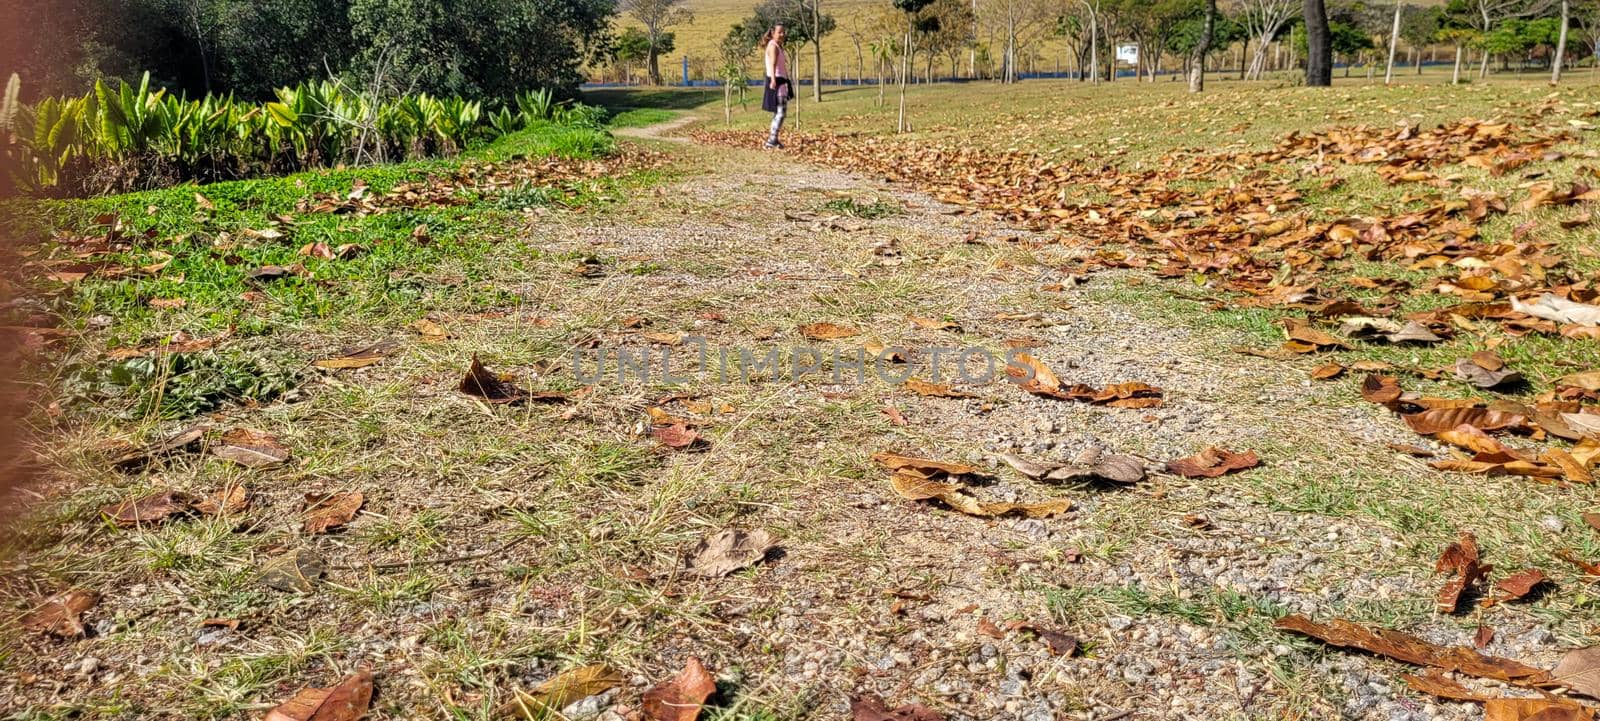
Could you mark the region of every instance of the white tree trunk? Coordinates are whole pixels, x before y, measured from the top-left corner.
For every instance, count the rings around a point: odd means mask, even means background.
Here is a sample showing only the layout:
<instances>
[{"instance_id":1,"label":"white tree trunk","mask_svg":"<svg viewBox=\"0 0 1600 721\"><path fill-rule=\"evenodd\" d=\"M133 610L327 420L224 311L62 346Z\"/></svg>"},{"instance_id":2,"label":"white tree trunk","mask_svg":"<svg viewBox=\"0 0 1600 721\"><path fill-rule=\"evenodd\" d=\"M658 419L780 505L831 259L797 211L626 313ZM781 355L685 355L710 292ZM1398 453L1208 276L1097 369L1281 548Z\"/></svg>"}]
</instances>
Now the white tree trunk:
<instances>
[{"instance_id":1,"label":"white tree trunk","mask_svg":"<svg viewBox=\"0 0 1600 721\"><path fill-rule=\"evenodd\" d=\"M1560 9L1560 26L1557 45L1553 59L1551 85L1559 84L1561 77L1565 55L1570 17L1570 0L1561 0Z\"/></svg>"},{"instance_id":2,"label":"white tree trunk","mask_svg":"<svg viewBox=\"0 0 1600 721\"><path fill-rule=\"evenodd\" d=\"M1385 80L1385 86L1392 84L1393 73L1401 26L1402 3L1397 0L1394 10L1393 20L1389 44L1388 58L1386 67Z\"/></svg>"},{"instance_id":3,"label":"white tree trunk","mask_svg":"<svg viewBox=\"0 0 1600 721\"><path fill-rule=\"evenodd\" d=\"M1454 85L1459 85L1462 63L1463 61L1464 47L1459 41L1456 46L1455 58L1451 84Z\"/></svg>"}]
</instances>

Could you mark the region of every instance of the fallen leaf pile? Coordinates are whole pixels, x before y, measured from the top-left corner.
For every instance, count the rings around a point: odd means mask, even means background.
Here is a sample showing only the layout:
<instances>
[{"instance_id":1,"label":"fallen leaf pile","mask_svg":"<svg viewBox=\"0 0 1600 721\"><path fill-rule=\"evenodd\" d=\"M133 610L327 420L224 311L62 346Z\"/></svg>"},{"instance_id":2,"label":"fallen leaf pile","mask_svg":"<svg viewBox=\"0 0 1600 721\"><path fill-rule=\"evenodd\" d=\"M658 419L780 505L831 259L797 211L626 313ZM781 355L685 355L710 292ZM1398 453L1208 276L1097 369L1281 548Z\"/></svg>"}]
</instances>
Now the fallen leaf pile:
<instances>
[{"instance_id":1,"label":"fallen leaf pile","mask_svg":"<svg viewBox=\"0 0 1600 721\"><path fill-rule=\"evenodd\" d=\"M1578 182L1560 186L1547 181L1531 184L1520 199L1456 186L1459 180L1434 174L1442 166L1460 164L1502 173L1562 157L1550 149L1575 137L1570 131L1536 131L1536 113L1523 123L1464 120L1427 129L1358 127L1291 133L1272 149L1259 152L1178 152L1136 169L984 148L982 138L901 140L896 138L813 134L795 142L792 152L809 161L917 187L945 202L995 213L1007 222L1039 230L1062 226L1073 231L1063 240L1092 250L1074 275L1100 268L1147 268L1164 277L1196 276L1216 279L1216 287L1244 296L1227 304L1329 310L1324 321L1358 315L1355 335L1387 343L1433 343L1484 321L1499 323L1506 333L1600 337L1600 289L1567 261L1554 243L1524 235L1498 245L1480 242L1480 225L1500 215L1600 200L1600 191ZM1423 188L1405 198L1409 208L1388 215L1316 219L1295 185L1319 177L1328 188L1343 182L1334 175L1338 165L1373 166L1389 183ZM1352 288L1453 296L1458 303L1404 318L1377 317L1340 298L1341 288L1323 286L1331 270L1352 270L1356 262L1389 262L1409 270L1439 271L1435 280L1421 286L1354 273L1345 283ZM1308 352L1341 347L1347 341L1304 326L1290 329L1289 351ZM702 143L740 146L756 142L750 133L705 130L692 134ZM1199 180L1211 189L1198 193L1179 189L1178 184ZM1107 198L1093 203L1079 200L1087 194Z\"/></svg>"},{"instance_id":2,"label":"fallen leaf pile","mask_svg":"<svg viewBox=\"0 0 1600 721\"><path fill-rule=\"evenodd\" d=\"M908 456L882 451L872 459L891 472L891 485L902 498L914 501L935 500L956 511L978 517L994 517L1013 514L1034 518L1055 516L1070 510L1072 505L1068 499L1056 499L1034 503L994 502L981 501L969 494L962 484L966 479L981 475L976 467Z\"/></svg>"},{"instance_id":3,"label":"fallen leaf pile","mask_svg":"<svg viewBox=\"0 0 1600 721\"><path fill-rule=\"evenodd\" d=\"M1028 354L1019 353L1014 356L1015 364L1006 366L1006 373L1025 391L1031 394L1045 397L1083 402L1111 407L1136 409L1160 406L1164 392L1160 389L1137 381L1110 385L1100 389L1081 384L1065 385L1057 375L1040 360Z\"/></svg>"},{"instance_id":4,"label":"fallen leaf pile","mask_svg":"<svg viewBox=\"0 0 1600 721\"><path fill-rule=\"evenodd\" d=\"M1405 392L1397 377L1373 373L1362 379L1361 395L1365 400L1382 405L1397 413L1413 432L1447 443L1459 450L1454 457L1433 461L1430 465L1440 470L1488 475L1512 475L1585 484L1594 482L1593 468L1600 459L1600 435L1589 425L1600 421L1600 409L1560 397L1562 386L1527 403L1509 400L1486 403L1470 400L1429 397ZM1458 372L1497 385L1510 376L1502 360L1490 353L1479 353L1457 363ZM1574 442L1569 448L1549 447L1540 452L1512 448L1493 436L1498 433L1519 433L1534 439L1556 438Z\"/></svg>"},{"instance_id":5,"label":"fallen leaf pile","mask_svg":"<svg viewBox=\"0 0 1600 721\"><path fill-rule=\"evenodd\" d=\"M502 162L467 162L445 173L430 176L425 180L400 184L382 194L373 193L365 183L358 180L349 192L316 194L302 200L296 209L300 213L377 214L395 210L458 206L469 203L475 195L492 195L532 185L559 189L569 197L577 197L579 184L589 181L662 166L667 161L664 154L637 148L629 148L623 152L598 159L572 160L553 157Z\"/></svg>"},{"instance_id":6,"label":"fallen leaf pile","mask_svg":"<svg viewBox=\"0 0 1600 721\"><path fill-rule=\"evenodd\" d=\"M1594 719L1594 711L1571 699L1548 695L1543 698L1490 697L1470 690L1444 674L1448 673L1500 682L1511 686L1544 692L1549 689L1565 689L1594 698L1600 697L1600 647L1575 650L1567 653L1553 670L1545 670L1510 659L1486 655L1468 647L1436 645L1412 635L1393 630L1367 627L1340 618L1323 625L1298 614L1277 619L1274 628L1308 636L1333 646L1358 649L1379 656L1424 667L1422 675L1406 674L1401 678L1415 690L1453 700L1485 703L1486 719L1510 721L1544 721L1548 719Z\"/></svg>"}]
</instances>

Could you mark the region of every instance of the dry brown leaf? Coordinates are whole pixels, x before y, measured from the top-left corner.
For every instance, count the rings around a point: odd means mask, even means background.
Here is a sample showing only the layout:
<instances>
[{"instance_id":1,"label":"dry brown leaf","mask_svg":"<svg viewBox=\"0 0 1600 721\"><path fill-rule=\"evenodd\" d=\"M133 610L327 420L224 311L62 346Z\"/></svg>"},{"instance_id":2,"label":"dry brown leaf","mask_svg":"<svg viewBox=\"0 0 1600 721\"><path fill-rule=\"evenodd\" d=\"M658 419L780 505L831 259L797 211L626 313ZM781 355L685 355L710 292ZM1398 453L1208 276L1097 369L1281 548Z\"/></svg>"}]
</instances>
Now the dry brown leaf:
<instances>
[{"instance_id":1,"label":"dry brown leaf","mask_svg":"<svg viewBox=\"0 0 1600 721\"><path fill-rule=\"evenodd\" d=\"M1484 708L1484 721L1593 721L1594 715L1591 711L1571 701L1552 698L1495 698L1486 700Z\"/></svg>"},{"instance_id":2,"label":"dry brown leaf","mask_svg":"<svg viewBox=\"0 0 1600 721\"><path fill-rule=\"evenodd\" d=\"M161 440L137 449L123 453L115 457L111 462L114 467L127 471L133 471L143 468L153 460L191 446L202 438L206 430L204 426L198 425L183 429Z\"/></svg>"},{"instance_id":3,"label":"dry brown leaf","mask_svg":"<svg viewBox=\"0 0 1600 721\"><path fill-rule=\"evenodd\" d=\"M1411 635L1388 629L1370 629L1343 619L1335 619L1327 624L1320 624L1298 615L1287 615L1274 622L1274 628L1310 636L1334 646L1356 648L1381 656L1418 665L1526 686L1535 686L1551 682L1550 672L1509 659L1483 655L1470 648L1438 646Z\"/></svg>"},{"instance_id":4,"label":"dry brown leaf","mask_svg":"<svg viewBox=\"0 0 1600 721\"><path fill-rule=\"evenodd\" d=\"M1483 703L1487 698L1468 689L1457 682L1445 676L1437 669L1429 668L1419 675L1401 674L1400 678L1413 690L1447 699Z\"/></svg>"},{"instance_id":5,"label":"dry brown leaf","mask_svg":"<svg viewBox=\"0 0 1600 721\"><path fill-rule=\"evenodd\" d=\"M423 317L413 322L410 327L421 336L423 340L431 342L439 342L450 338L451 334L439 324Z\"/></svg>"},{"instance_id":6,"label":"dry brown leaf","mask_svg":"<svg viewBox=\"0 0 1600 721\"><path fill-rule=\"evenodd\" d=\"M1456 612L1462 595L1488 573L1491 568L1481 564L1475 537L1471 532L1461 532L1457 541L1448 545L1436 563L1435 572L1450 574L1451 578L1438 593L1436 606L1439 613L1452 614Z\"/></svg>"},{"instance_id":7,"label":"dry brown leaf","mask_svg":"<svg viewBox=\"0 0 1600 721\"><path fill-rule=\"evenodd\" d=\"M268 468L283 464L292 456L291 451L287 448L274 436L257 430L242 427L229 430L222 435L218 444L211 447L211 452L219 457L249 468Z\"/></svg>"},{"instance_id":8,"label":"dry brown leaf","mask_svg":"<svg viewBox=\"0 0 1600 721\"><path fill-rule=\"evenodd\" d=\"M946 384L937 384L912 377L906 379L902 385L909 390L926 397L963 398L973 398L980 397L975 394L957 390Z\"/></svg>"},{"instance_id":9,"label":"dry brown leaf","mask_svg":"<svg viewBox=\"0 0 1600 721\"><path fill-rule=\"evenodd\" d=\"M1022 630L1032 632L1044 643L1051 654L1056 656L1069 657L1075 654L1079 646L1079 640L1068 634L1035 623L1020 621L1009 623L1010 630Z\"/></svg>"},{"instance_id":10,"label":"dry brown leaf","mask_svg":"<svg viewBox=\"0 0 1600 721\"><path fill-rule=\"evenodd\" d=\"M690 657L681 672L670 681L653 687L643 694L641 701L644 718L650 721L695 721L699 716L706 699L716 691L715 680L697 657Z\"/></svg>"},{"instance_id":11,"label":"dry brown leaf","mask_svg":"<svg viewBox=\"0 0 1600 721\"><path fill-rule=\"evenodd\" d=\"M366 715L373 692L373 679L370 672L361 671L345 679L332 688L305 687L290 699L269 711L265 721L356 721Z\"/></svg>"},{"instance_id":12,"label":"dry brown leaf","mask_svg":"<svg viewBox=\"0 0 1600 721\"><path fill-rule=\"evenodd\" d=\"M716 578L726 576L736 571L761 561L776 545L775 540L764 530L745 531L728 529L703 539L692 552L686 564L690 572L702 576Z\"/></svg>"},{"instance_id":13,"label":"dry brown leaf","mask_svg":"<svg viewBox=\"0 0 1600 721\"><path fill-rule=\"evenodd\" d=\"M1464 424L1450 430L1441 431L1433 436L1439 440L1475 453L1512 459L1527 460L1523 454L1510 448L1486 433L1471 425Z\"/></svg>"},{"instance_id":14,"label":"dry brown leaf","mask_svg":"<svg viewBox=\"0 0 1600 721\"><path fill-rule=\"evenodd\" d=\"M996 625L985 617L980 617L977 624L977 634L995 639L1005 639L1005 633Z\"/></svg>"},{"instance_id":15,"label":"dry brown leaf","mask_svg":"<svg viewBox=\"0 0 1600 721\"><path fill-rule=\"evenodd\" d=\"M359 511L365 500L362 493L355 491L328 494L308 493L305 497L306 506L303 515L303 530L309 534L320 534L341 526L351 521Z\"/></svg>"},{"instance_id":16,"label":"dry brown leaf","mask_svg":"<svg viewBox=\"0 0 1600 721\"><path fill-rule=\"evenodd\" d=\"M97 604L100 599L99 594L91 591L73 589L52 596L24 616L21 620L22 627L29 630L48 634L63 638L77 638L85 635L87 629L82 621L82 615Z\"/></svg>"},{"instance_id":17,"label":"dry brown leaf","mask_svg":"<svg viewBox=\"0 0 1600 721\"><path fill-rule=\"evenodd\" d=\"M162 522L172 516L188 513L194 509L195 499L187 494L177 491L168 490L106 506L101 509L101 513L115 525L126 528Z\"/></svg>"},{"instance_id":18,"label":"dry brown leaf","mask_svg":"<svg viewBox=\"0 0 1600 721\"><path fill-rule=\"evenodd\" d=\"M1294 353L1310 353L1333 348L1348 349L1348 345L1338 338L1315 328L1302 318L1286 318L1282 322L1287 338L1282 348Z\"/></svg>"},{"instance_id":19,"label":"dry brown leaf","mask_svg":"<svg viewBox=\"0 0 1600 721\"><path fill-rule=\"evenodd\" d=\"M915 316L908 316L908 320L917 327L929 330L945 330L959 332L961 328L959 324L952 321L942 321L930 318Z\"/></svg>"},{"instance_id":20,"label":"dry brown leaf","mask_svg":"<svg viewBox=\"0 0 1600 721\"><path fill-rule=\"evenodd\" d=\"M1015 379L1023 390L1032 394L1052 397L1063 398L1061 381L1042 361L1028 354L1019 353L1014 358L1015 362L1006 366L1005 371L1008 376Z\"/></svg>"},{"instance_id":21,"label":"dry brown leaf","mask_svg":"<svg viewBox=\"0 0 1600 721\"><path fill-rule=\"evenodd\" d=\"M1188 478L1214 478L1226 474L1256 467L1260 464L1260 458L1252 451L1237 453L1214 446L1210 446L1193 456L1170 461L1165 465L1169 472Z\"/></svg>"},{"instance_id":22,"label":"dry brown leaf","mask_svg":"<svg viewBox=\"0 0 1600 721\"><path fill-rule=\"evenodd\" d=\"M1581 517L1585 524L1586 524L1594 530L1600 531L1600 513L1591 512L1587 513L1583 513Z\"/></svg>"},{"instance_id":23,"label":"dry brown leaf","mask_svg":"<svg viewBox=\"0 0 1600 721\"><path fill-rule=\"evenodd\" d=\"M1476 630L1473 637L1473 646L1479 649L1486 648L1493 640L1496 632L1491 628L1487 626L1479 626Z\"/></svg>"},{"instance_id":24,"label":"dry brown leaf","mask_svg":"<svg viewBox=\"0 0 1600 721\"><path fill-rule=\"evenodd\" d=\"M313 365L320 368L329 369L355 369L370 366L379 362L399 346L392 341L384 341L370 345L345 351L338 356L314 361Z\"/></svg>"},{"instance_id":25,"label":"dry brown leaf","mask_svg":"<svg viewBox=\"0 0 1600 721\"><path fill-rule=\"evenodd\" d=\"M1389 404L1399 399L1404 394L1397 378L1385 375L1369 374L1363 380L1361 391L1362 398L1370 402L1381 404Z\"/></svg>"},{"instance_id":26,"label":"dry brown leaf","mask_svg":"<svg viewBox=\"0 0 1600 721\"><path fill-rule=\"evenodd\" d=\"M1547 581L1545 574L1537 569L1527 569L1514 574L1495 583L1495 589L1501 593L1493 599L1485 599L1482 605L1487 607L1500 603L1519 600L1531 593L1535 588Z\"/></svg>"},{"instance_id":27,"label":"dry brown leaf","mask_svg":"<svg viewBox=\"0 0 1600 721\"><path fill-rule=\"evenodd\" d=\"M516 403L529 399L529 393L513 384L509 377L495 374L482 364L475 353L468 371L461 381L459 388L460 392L477 397L491 403L508 404Z\"/></svg>"},{"instance_id":28,"label":"dry brown leaf","mask_svg":"<svg viewBox=\"0 0 1600 721\"><path fill-rule=\"evenodd\" d=\"M940 461L897 454L885 451L875 454L871 459L887 469L895 472L932 477L939 474L959 475L979 474L979 468L966 464Z\"/></svg>"},{"instance_id":29,"label":"dry brown leaf","mask_svg":"<svg viewBox=\"0 0 1600 721\"><path fill-rule=\"evenodd\" d=\"M1065 498L1035 503L1024 503L982 502L965 493L957 485L897 471L891 477L891 484L897 494L906 499L916 501L935 500L956 511L976 517L995 517L1013 514L1018 514L1031 518L1043 518L1061 514L1071 510L1071 502Z\"/></svg>"},{"instance_id":30,"label":"dry brown leaf","mask_svg":"<svg viewBox=\"0 0 1600 721\"><path fill-rule=\"evenodd\" d=\"M1591 370L1584 372L1569 374L1556 379L1555 386L1570 386L1589 391L1600 391L1600 370Z\"/></svg>"},{"instance_id":31,"label":"dry brown leaf","mask_svg":"<svg viewBox=\"0 0 1600 721\"><path fill-rule=\"evenodd\" d=\"M696 450L709 446L709 442L694 429L681 422L669 425L655 426L651 428L651 436L664 447L675 450Z\"/></svg>"},{"instance_id":32,"label":"dry brown leaf","mask_svg":"<svg viewBox=\"0 0 1600 721\"><path fill-rule=\"evenodd\" d=\"M1454 366L1455 373L1458 378L1480 389L1491 389L1506 385L1514 385L1523 381L1523 377L1519 372L1504 369L1492 370L1481 366L1472 359L1459 359Z\"/></svg>"},{"instance_id":33,"label":"dry brown leaf","mask_svg":"<svg viewBox=\"0 0 1600 721\"><path fill-rule=\"evenodd\" d=\"M560 711L574 702L602 693L621 684L622 676L606 666L597 664L573 669L560 673L539 685L531 693L514 688L514 698L497 709L495 716L512 716L529 721L544 721L559 717Z\"/></svg>"},{"instance_id":34,"label":"dry brown leaf","mask_svg":"<svg viewBox=\"0 0 1600 721\"><path fill-rule=\"evenodd\" d=\"M850 703L851 721L944 721L944 716L921 704L908 704L890 710L882 700L871 696L864 696L852 699Z\"/></svg>"},{"instance_id":35,"label":"dry brown leaf","mask_svg":"<svg viewBox=\"0 0 1600 721\"><path fill-rule=\"evenodd\" d=\"M244 485L229 483L215 493L195 501L193 507L199 512L205 515L215 516L226 515L240 512L247 508L250 502L249 491Z\"/></svg>"},{"instance_id":36,"label":"dry brown leaf","mask_svg":"<svg viewBox=\"0 0 1600 721\"><path fill-rule=\"evenodd\" d=\"M1347 368L1339 363L1331 362L1326 364L1319 366L1311 371L1310 376L1313 380L1330 380L1335 379L1341 376L1346 372Z\"/></svg>"},{"instance_id":37,"label":"dry brown leaf","mask_svg":"<svg viewBox=\"0 0 1600 721\"><path fill-rule=\"evenodd\" d=\"M1525 425L1526 420L1522 415L1474 407L1457 407L1455 408L1437 408L1402 416L1402 418L1413 431L1421 435L1430 436L1464 425L1468 425L1483 431L1505 430Z\"/></svg>"},{"instance_id":38,"label":"dry brown leaf","mask_svg":"<svg viewBox=\"0 0 1600 721\"><path fill-rule=\"evenodd\" d=\"M1564 686L1591 698L1600 699L1600 646L1573 650L1566 653L1552 671L1552 675Z\"/></svg>"},{"instance_id":39,"label":"dry brown leaf","mask_svg":"<svg viewBox=\"0 0 1600 721\"><path fill-rule=\"evenodd\" d=\"M829 340L840 339L859 335L859 331L850 327L828 322L818 322L799 326L799 330L804 337L810 340Z\"/></svg>"},{"instance_id":40,"label":"dry brown leaf","mask_svg":"<svg viewBox=\"0 0 1600 721\"><path fill-rule=\"evenodd\" d=\"M1577 567L1581 570L1588 576L1600 579L1600 563L1595 563L1587 561L1576 555L1574 551L1567 549L1562 549L1555 552L1556 557Z\"/></svg>"}]
</instances>

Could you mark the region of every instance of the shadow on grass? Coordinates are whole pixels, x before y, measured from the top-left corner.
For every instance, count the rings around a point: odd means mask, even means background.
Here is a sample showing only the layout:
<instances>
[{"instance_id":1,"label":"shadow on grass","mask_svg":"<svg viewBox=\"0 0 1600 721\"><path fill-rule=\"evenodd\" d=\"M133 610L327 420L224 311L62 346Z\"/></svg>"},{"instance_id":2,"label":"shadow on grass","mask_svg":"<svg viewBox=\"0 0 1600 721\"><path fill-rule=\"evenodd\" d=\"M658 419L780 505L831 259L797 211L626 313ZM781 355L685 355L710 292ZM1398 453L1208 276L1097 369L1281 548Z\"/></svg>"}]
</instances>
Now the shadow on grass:
<instances>
[{"instance_id":1,"label":"shadow on grass","mask_svg":"<svg viewBox=\"0 0 1600 721\"><path fill-rule=\"evenodd\" d=\"M583 93L583 102L602 106L614 111L641 108L651 108L681 110L694 109L721 99L722 91L717 88L613 88L587 91Z\"/></svg>"}]
</instances>

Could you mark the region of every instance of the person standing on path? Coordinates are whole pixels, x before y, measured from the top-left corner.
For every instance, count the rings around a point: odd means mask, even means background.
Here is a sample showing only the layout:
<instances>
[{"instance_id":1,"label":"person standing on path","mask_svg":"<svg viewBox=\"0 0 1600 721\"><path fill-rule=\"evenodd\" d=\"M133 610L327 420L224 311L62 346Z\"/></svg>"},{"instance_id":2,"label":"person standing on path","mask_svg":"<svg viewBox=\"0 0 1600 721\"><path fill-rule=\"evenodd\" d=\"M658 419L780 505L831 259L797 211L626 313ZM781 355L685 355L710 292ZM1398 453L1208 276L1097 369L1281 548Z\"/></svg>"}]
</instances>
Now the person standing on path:
<instances>
[{"instance_id":1,"label":"person standing on path","mask_svg":"<svg viewBox=\"0 0 1600 721\"><path fill-rule=\"evenodd\" d=\"M788 75L788 58L783 46L786 36L784 26L779 23L762 36L762 44L764 49L766 76L766 85L763 98L763 110L774 113L769 135L764 147L770 149L780 149L784 147L779 140L779 133L786 116L787 103L793 92Z\"/></svg>"}]
</instances>

